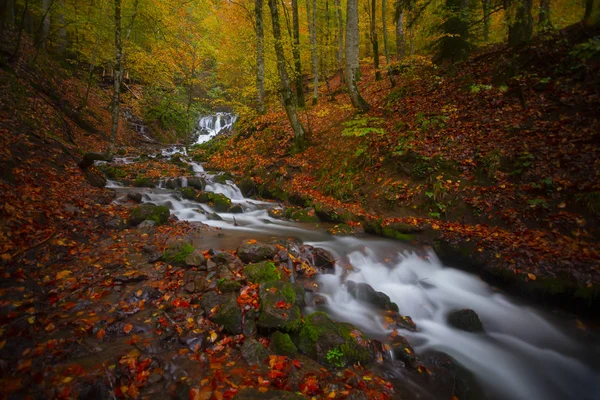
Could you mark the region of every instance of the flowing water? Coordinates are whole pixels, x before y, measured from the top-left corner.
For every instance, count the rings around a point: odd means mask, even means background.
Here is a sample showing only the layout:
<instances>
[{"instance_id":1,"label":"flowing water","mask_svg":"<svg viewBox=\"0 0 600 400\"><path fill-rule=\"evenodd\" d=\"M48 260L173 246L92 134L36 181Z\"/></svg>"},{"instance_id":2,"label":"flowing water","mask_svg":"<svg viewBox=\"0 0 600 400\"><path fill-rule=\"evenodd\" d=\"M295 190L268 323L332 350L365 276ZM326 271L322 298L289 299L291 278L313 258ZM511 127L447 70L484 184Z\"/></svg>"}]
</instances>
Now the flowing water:
<instances>
[{"instance_id":1,"label":"flowing water","mask_svg":"<svg viewBox=\"0 0 600 400\"><path fill-rule=\"evenodd\" d=\"M221 132L232 129L233 125L237 119L237 115L229 113L218 113L211 115L202 117L198 120L196 132L198 135L197 144L201 144L210 140Z\"/></svg>"},{"instance_id":2,"label":"flowing water","mask_svg":"<svg viewBox=\"0 0 600 400\"><path fill-rule=\"evenodd\" d=\"M216 183L214 174L207 173L200 164L190 162L195 174L206 181L205 190L225 195L245 210L242 214L218 213L207 205L181 199L175 191L163 189L142 189L144 201L167 206L179 220L196 221L223 229L239 238L294 237L314 246L327 249L337 257L336 274L319 276L319 293L328 300L324 308L334 319L351 322L375 338L383 338L390 333L379 314L368 305L354 299L347 291L345 280L368 283L376 290L386 293L399 306L401 315L411 316L419 329L414 333L403 331L418 354L429 349L445 352L473 372L484 388L489 399L543 400L548 399L600 399L600 350L591 336L576 330L566 320L519 302L491 287L474 275L442 265L433 252L409 247L399 242L375 237L335 237L313 224L299 224L271 218L267 212L278 204L244 198L234 182ZM478 313L484 325L485 333L469 333L455 329L446 322L448 312L469 307ZM161 152L167 157L183 150L174 146ZM424 388L416 398L432 398ZM141 189L121 188L111 181L110 186L122 191ZM188 180L181 180L184 187Z\"/></svg>"}]
</instances>

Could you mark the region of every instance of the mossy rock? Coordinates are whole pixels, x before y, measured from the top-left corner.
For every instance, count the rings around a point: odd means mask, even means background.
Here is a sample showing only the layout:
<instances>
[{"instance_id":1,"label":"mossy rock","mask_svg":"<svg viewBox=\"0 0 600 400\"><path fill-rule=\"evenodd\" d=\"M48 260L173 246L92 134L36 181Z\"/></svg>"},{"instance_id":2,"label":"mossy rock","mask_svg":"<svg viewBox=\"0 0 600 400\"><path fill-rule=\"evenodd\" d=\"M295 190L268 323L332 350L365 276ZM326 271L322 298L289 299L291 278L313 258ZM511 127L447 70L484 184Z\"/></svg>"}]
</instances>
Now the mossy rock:
<instances>
[{"instance_id":1,"label":"mossy rock","mask_svg":"<svg viewBox=\"0 0 600 400\"><path fill-rule=\"evenodd\" d=\"M240 214L244 213L244 210L242 206L238 204L237 204L233 206L229 209L230 214L231 213L236 214Z\"/></svg>"},{"instance_id":2,"label":"mossy rock","mask_svg":"<svg viewBox=\"0 0 600 400\"><path fill-rule=\"evenodd\" d=\"M296 304L303 302L303 290L301 296L293 284L286 282L272 282L270 283L264 283L260 285L259 295L261 307L257 325L259 329L268 330L276 329L288 331L292 331L297 330L301 323L300 307Z\"/></svg>"},{"instance_id":3,"label":"mossy rock","mask_svg":"<svg viewBox=\"0 0 600 400\"><path fill-rule=\"evenodd\" d=\"M102 165L98 167L97 168L102 172L110 179L116 180L121 179L127 177L127 173L118 167L106 165Z\"/></svg>"},{"instance_id":4,"label":"mossy rock","mask_svg":"<svg viewBox=\"0 0 600 400\"><path fill-rule=\"evenodd\" d=\"M272 261L264 261L257 263L249 264L245 267L243 271L248 280L255 283L259 283L274 282L280 280L281 276L280 272Z\"/></svg>"},{"instance_id":5,"label":"mossy rock","mask_svg":"<svg viewBox=\"0 0 600 400\"><path fill-rule=\"evenodd\" d=\"M333 235L339 236L354 235L354 231L349 225L345 224L341 223L343 224L338 224L333 227L328 229L328 232L332 234Z\"/></svg>"},{"instance_id":6,"label":"mossy rock","mask_svg":"<svg viewBox=\"0 0 600 400\"><path fill-rule=\"evenodd\" d=\"M240 349L242 358L251 366L260 366L264 365L265 361L272 353L266 348L263 345L260 341L251 338L247 338L244 342Z\"/></svg>"},{"instance_id":7,"label":"mossy rock","mask_svg":"<svg viewBox=\"0 0 600 400\"><path fill-rule=\"evenodd\" d=\"M377 235L403 241L407 241L411 242L415 240L415 236L410 233L406 233L404 226L399 229L393 225L382 226L381 220L376 220L363 223L363 227L366 233Z\"/></svg>"},{"instance_id":8,"label":"mossy rock","mask_svg":"<svg viewBox=\"0 0 600 400\"><path fill-rule=\"evenodd\" d=\"M237 184L241 192L244 197L249 197L256 194L257 190L256 191L256 186L252 179L251 179L247 177Z\"/></svg>"},{"instance_id":9,"label":"mossy rock","mask_svg":"<svg viewBox=\"0 0 600 400\"><path fill-rule=\"evenodd\" d=\"M238 282L234 280L223 280L218 283L218 288L222 293L236 292L240 290L242 285Z\"/></svg>"},{"instance_id":10,"label":"mossy rock","mask_svg":"<svg viewBox=\"0 0 600 400\"><path fill-rule=\"evenodd\" d=\"M230 173L228 171L217 176L214 181L219 183L222 184L226 184L226 181L230 181L233 180L233 175Z\"/></svg>"},{"instance_id":11,"label":"mossy rock","mask_svg":"<svg viewBox=\"0 0 600 400\"><path fill-rule=\"evenodd\" d=\"M165 182L165 186L167 189L171 189L173 190L181 188L181 179L179 178L175 178L173 179L169 179Z\"/></svg>"},{"instance_id":12,"label":"mossy rock","mask_svg":"<svg viewBox=\"0 0 600 400\"><path fill-rule=\"evenodd\" d=\"M364 365L371 363L375 358L375 354L372 349L370 341L364 336L351 324L336 322L332 320L323 312L316 312L307 316L302 324L298 333L295 342L299 350L305 354L321 363L336 367L342 367L352 365L359 362Z\"/></svg>"},{"instance_id":13,"label":"mossy rock","mask_svg":"<svg viewBox=\"0 0 600 400\"><path fill-rule=\"evenodd\" d=\"M231 205L231 201L229 198L222 194L214 193L209 193L209 200L210 198L209 204L213 203L212 204L213 208L218 212L227 212L229 209Z\"/></svg>"},{"instance_id":14,"label":"mossy rock","mask_svg":"<svg viewBox=\"0 0 600 400\"><path fill-rule=\"evenodd\" d=\"M197 195L194 199L196 202L205 204L210 202L211 200L211 193L207 192L201 192L197 194Z\"/></svg>"},{"instance_id":15,"label":"mossy rock","mask_svg":"<svg viewBox=\"0 0 600 400\"><path fill-rule=\"evenodd\" d=\"M237 252L238 256L243 262L248 263L256 263L264 260L271 259L276 255L277 251L276 247L272 245L268 244L260 243L246 243L237 248Z\"/></svg>"},{"instance_id":16,"label":"mossy rock","mask_svg":"<svg viewBox=\"0 0 600 400\"><path fill-rule=\"evenodd\" d=\"M281 390L267 390L265 393L255 388L246 388L239 391L233 399L236 400L306 400L306 397L299 394L287 391Z\"/></svg>"},{"instance_id":17,"label":"mossy rock","mask_svg":"<svg viewBox=\"0 0 600 400\"><path fill-rule=\"evenodd\" d=\"M271 342L270 347L273 352L278 355L283 355L292 358L296 355L297 349L293 342L288 334L277 331L272 334L270 338Z\"/></svg>"},{"instance_id":18,"label":"mossy rock","mask_svg":"<svg viewBox=\"0 0 600 400\"><path fill-rule=\"evenodd\" d=\"M186 187L181 189L181 193L183 198L189 200L195 200L198 195L199 194L197 190L191 187Z\"/></svg>"},{"instance_id":19,"label":"mossy rock","mask_svg":"<svg viewBox=\"0 0 600 400\"><path fill-rule=\"evenodd\" d=\"M271 209L268 211L268 215L273 218L278 219L283 219L284 217L284 210L282 209Z\"/></svg>"},{"instance_id":20,"label":"mossy rock","mask_svg":"<svg viewBox=\"0 0 600 400\"><path fill-rule=\"evenodd\" d=\"M136 187L140 187L155 188L156 186L156 182L154 179L147 177L140 177L136 178L133 184Z\"/></svg>"},{"instance_id":21,"label":"mossy rock","mask_svg":"<svg viewBox=\"0 0 600 400\"><path fill-rule=\"evenodd\" d=\"M343 210L334 209L333 207L320 203L316 203L314 206L315 213L318 218L322 221L326 222L339 223L347 223L345 222L356 220L353 214L350 213Z\"/></svg>"},{"instance_id":22,"label":"mossy rock","mask_svg":"<svg viewBox=\"0 0 600 400\"><path fill-rule=\"evenodd\" d=\"M194 253L195 249L190 243L181 243L181 244L174 246L169 247L162 255L162 260L168 263L181 266L186 265L186 260L190 255Z\"/></svg>"},{"instance_id":23,"label":"mossy rock","mask_svg":"<svg viewBox=\"0 0 600 400\"><path fill-rule=\"evenodd\" d=\"M237 335L242 333L242 313L237 302L237 297L235 293L229 293L221 295L214 292L210 292L204 294L200 301L200 304L206 314L210 314L211 310L217 307L216 312L209 318L215 323L222 326L225 331L231 334Z\"/></svg>"},{"instance_id":24,"label":"mossy rock","mask_svg":"<svg viewBox=\"0 0 600 400\"><path fill-rule=\"evenodd\" d=\"M203 178L197 177L189 177L187 180L187 186L199 190L199 191L204 190L205 184L206 186L206 182Z\"/></svg>"},{"instance_id":25,"label":"mossy rock","mask_svg":"<svg viewBox=\"0 0 600 400\"><path fill-rule=\"evenodd\" d=\"M165 206L158 206L151 204L142 204L131 211L129 222L130 225L136 226L143 222L143 221L148 220L155 222L156 225L161 225L167 223L170 215L170 210Z\"/></svg>"},{"instance_id":26,"label":"mossy rock","mask_svg":"<svg viewBox=\"0 0 600 400\"><path fill-rule=\"evenodd\" d=\"M303 209L295 211L291 216L291 219L297 222L310 223L316 223L321 222L319 218L315 213L314 209L306 208L308 209Z\"/></svg>"}]
</instances>

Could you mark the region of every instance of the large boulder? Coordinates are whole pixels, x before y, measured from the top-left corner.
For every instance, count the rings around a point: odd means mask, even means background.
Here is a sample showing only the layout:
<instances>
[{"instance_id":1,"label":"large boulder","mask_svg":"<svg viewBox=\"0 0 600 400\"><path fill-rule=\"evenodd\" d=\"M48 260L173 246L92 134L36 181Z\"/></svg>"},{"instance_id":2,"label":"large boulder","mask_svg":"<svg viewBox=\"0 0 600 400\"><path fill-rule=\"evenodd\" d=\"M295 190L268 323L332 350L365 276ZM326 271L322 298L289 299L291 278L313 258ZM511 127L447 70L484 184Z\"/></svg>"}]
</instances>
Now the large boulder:
<instances>
[{"instance_id":1,"label":"large boulder","mask_svg":"<svg viewBox=\"0 0 600 400\"><path fill-rule=\"evenodd\" d=\"M196 189L200 191L204 190L205 184L206 186L206 182L203 178L197 177L189 177L187 180L187 186Z\"/></svg>"},{"instance_id":2,"label":"large boulder","mask_svg":"<svg viewBox=\"0 0 600 400\"><path fill-rule=\"evenodd\" d=\"M171 190L179 189L181 186L181 178L170 178L172 179L167 179L165 183L165 187L168 189L173 189Z\"/></svg>"},{"instance_id":3,"label":"large boulder","mask_svg":"<svg viewBox=\"0 0 600 400\"><path fill-rule=\"evenodd\" d=\"M277 331L272 334L270 338L271 342L270 344L270 348L275 354L287 356L293 359L297 352L297 349L289 335L289 334L284 333Z\"/></svg>"},{"instance_id":4,"label":"large boulder","mask_svg":"<svg viewBox=\"0 0 600 400\"><path fill-rule=\"evenodd\" d=\"M297 330L301 322L301 317L300 308L305 302L303 289L291 283L278 281L261 284L259 289L260 307L260 315L257 322L258 329L271 330L277 329L289 331Z\"/></svg>"},{"instance_id":5,"label":"large boulder","mask_svg":"<svg viewBox=\"0 0 600 400\"><path fill-rule=\"evenodd\" d=\"M241 192L244 197L248 197L253 195L256 194L256 186L252 179L247 177L237 184Z\"/></svg>"},{"instance_id":6,"label":"large boulder","mask_svg":"<svg viewBox=\"0 0 600 400\"><path fill-rule=\"evenodd\" d=\"M353 297L358 300L372 305L383 310L386 310L398 312L399 310L397 305L390 300L389 296L384 293L374 290L371 286L366 283L356 283L353 281L347 281L346 284L349 294Z\"/></svg>"},{"instance_id":7,"label":"large boulder","mask_svg":"<svg viewBox=\"0 0 600 400\"><path fill-rule=\"evenodd\" d=\"M238 256L243 262L248 263L256 263L265 260L269 259L273 259L277 251L276 247L272 245L268 244L258 243L246 243L237 248L237 252Z\"/></svg>"},{"instance_id":8,"label":"large boulder","mask_svg":"<svg viewBox=\"0 0 600 400\"><path fill-rule=\"evenodd\" d=\"M166 224L170 215L169 209L165 206L159 206L152 204L142 204L132 210L130 215L129 224L133 226L137 226L144 221L149 220L154 222L158 225Z\"/></svg>"},{"instance_id":9,"label":"large boulder","mask_svg":"<svg viewBox=\"0 0 600 400\"><path fill-rule=\"evenodd\" d=\"M264 347L262 343L255 339L247 338L241 348L241 353L242 357L249 365L254 366L258 366L263 365L265 361L271 354L269 350Z\"/></svg>"},{"instance_id":10,"label":"large boulder","mask_svg":"<svg viewBox=\"0 0 600 400\"><path fill-rule=\"evenodd\" d=\"M435 393L445 394L445 398L456 397L462 400L479 400L487 397L472 372L465 368L459 363L446 353L431 350L427 350L420 357L422 362L430 372L427 382L429 388Z\"/></svg>"},{"instance_id":11,"label":"large boulder","mask_svg":"<svg viewBox=\"0 0 600 400\"><path fill-rule=\"evenodd\" d=\"M231 205L231 200L223 194L213 193L209 193L209 204L218 212L227 212Z\"/></svg>"},{"instance_id":12,"label":"large boulder","mask_svg":"<svg viewBox=\"0 0 600 400\"><path fill-rule=\"evenodd\" d=\"M327 364L334 367L345 367L359 362L364 365L372 362L375 358L375 353L369 340L351 324L335 322L322 312L316 312L307 316L296 334L295 343L300 351L323 364Z\"/></svg>"},{"instance_id":13,"label":"large boulder","mask_svg":"<svg viewBox=\"0 0 600 400\"><path fill-rule=\"evenodd\" d=\"M229 293L220 295L215 292L209 292L204 294L200 301L200 305L204 311L215 324L222 325L226 332L236 335L242 333L242 313L237 302L237 297L235 293Z\"/></svg>"},{"instance_id":14,"label":"large boulder","mask_svg":"<svg viewBox=\"0 0 600 400\"><path fill-rule=\"evenodd\" d=\"M463 310L454 311L449 314L447 319L449 324L457 329L459 329L467 332L476 333L484 331L483 325L477 314L474 310L470 309L461 309Z\"/></svg>"},{"instance_id":15,"label":"large boulder","mask_svg":"<svg viewBox=\"0 0 600 400\"><path fill-rule=\"evenodd\" d=\"M195 201L198 196L199 192L195 189L191 187L186 187L181 189L181 194L184 199Z\"/></svg>"},{"instance_id":16,"label":"large boulder","mask_svg":"<svg viewBox=\"0 0 600 400\"><path fill-rule=\"evenodd\" d=\"M201 250L195 249L194 251L190 253L186 256L184 261L186 266L191 267L196 267L205 266L206 264L206 259Z\"/></svg>"}]
</instances>

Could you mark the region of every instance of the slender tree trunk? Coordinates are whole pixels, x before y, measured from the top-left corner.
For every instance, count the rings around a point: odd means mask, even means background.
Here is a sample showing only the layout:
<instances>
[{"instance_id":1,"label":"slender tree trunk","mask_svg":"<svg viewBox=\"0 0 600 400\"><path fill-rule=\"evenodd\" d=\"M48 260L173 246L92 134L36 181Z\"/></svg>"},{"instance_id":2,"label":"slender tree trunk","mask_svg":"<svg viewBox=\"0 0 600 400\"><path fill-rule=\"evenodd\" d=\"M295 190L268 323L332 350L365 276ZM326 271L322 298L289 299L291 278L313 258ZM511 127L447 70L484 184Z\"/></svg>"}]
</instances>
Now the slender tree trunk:
<instances>
[{"instance_id":1,"label":"slender tree trunk","mask_svg":"<svg viewBox=\"0 0 600 400\"><path fill-rule=\"evenodd\" d=\"M390 60L390 56L388 44L387 20L387 0L382 0L382 18L383 32L384 52L386 59L386 65L389 64Z\"/></svg>"},{"instance_id":2,"label":"slender tree trunk","mask_svg":"<svg viewBox=\"0 0 600 400\"><path fill-rule=\"evenodd\" d=\"M2 17L4 25L3 24L3 29L10 27L15 27L15 0L5 0L2 5L3 12Z\"/></svg>"},{"instance_id":3,"label":"slender tree trunk","mask_svg":"<svg viewBox=\"0 0 600 400\"><path fill-rule=\"evenodd\" d=\"M347 0L346 30L346 77L349 93L353 106L361 112L367 112L371 106L363 99L358 90L357 82L360 78L359 55L358 4L358 0Z\"/></svg>"},{"instance_id":4,"label":"slender tree trunk","mask_svg":"<svg viewBox=\"0 0 600 400\"><path fill-rule=\"evenodd\" d=\"M80 110L86 109L89 95L93 81L94 71L96 64L96 60L99 44L99 39L96 35L96 41L95 41L92 53L92 59L89 67L88 74L87 85L85 94L79 107Z\"/></svg>"},{"instance_id":5,"label":"slender tree trunk","mask_svg":"<svg viewBox=\"0 0 600 400\"><path fill-rule=\"evenodd\" d=\"M42 19L42 24L41 31L39 39L39 47L42 49L46 49L47 41L49 37L51 24L50 10L53 2L53 0L42 0L42 10L43 14Z\"/></svg>"},{"instance_id":6,"label":"slender tree trunk","mask_svg":"<svg viewBox=\"0 0 600 400\"><path fill-rule=\"evenodd\" d=\"M395 17L396 45L397 59L400 60L404 58L406 54L405 43L405 38L403 22L403 18L404 14L401 3L401 0L397 0L396 5Z\"/></svg>"},{"instance_id":7,"label":"slender tree trunk","mask_svg":"<svg viewBox=\"0 0 600 400\"><path fill-rule=\"evenodd\" d=\"M111 135L109 147L107 154L110 159L113 156L115 149L118 127L120 108L120 89L121 85L123 68L122 67L123 56L121 34L121 0L114 0L115 24L115 56L114 79L112 106L112 114Z\"/></svg>"},{"instance_id":8,"label":"slender tree trunk","mask_svg":"<svg viewBox=\"0 0 600 400\"><path fill-rule=\"evenodd\" d=\"M25 0L25 3L23 11L21 17L21 22L14 51L13 52L12 57L13 59L17 59L20 51L20 46L22 38L23 31L25 27L26 19L29 9L29 0ZM14 2L13 5L14 7Z\"/></svg>"},{"instance_id":9,"label":"slender tree trunk","mask_svg":"<svg viewBox=\"0 0 600 400\"><path fill-rule=\"evenodd\" d=\"M505 9L507 4L508 6L507 14L509 17L509 23L508 42L511 47L515 47L531 40L533 32L532 3L532 0L505 0Z\"/></svg>"},{"instance_id":10,"label":"slender tree trunk","mask_svg":"<svg viewBox=\"0 0 600 400\"><path fill-rule=\"evenodd\" d=\"M490 22L491 5L490 1L492 0L482 0L483 18L483 30L484 42L489 42Z\"/></svg>"},{"instance_id":11,"label":"slender tree trunk","mask_svg":"<svg viewBox=\"0 0 600 400\"><path fill-rule=\"evenodd\" d=\"M370 37L372 43L373 49L374 64L376 80L381 80L381 73L379 67L379 54L378 39L376 27L376 0L371 0L371 4Z\"/></svg>"},{"instance_id":12,"label":"slender tree trunk","mask_svg":"<svg viewBox=\"0 0 600 400\"><path fill-rule=\"evenodd\" d=\"M65 11L65 5L64 0L59 0L59 11L57 17L57 23L59 27L58 34L57 48L56 49L57 53L60 57L64 57L66 55L67 45L67 34L64 15Z\"/></svg>"},{"instance_id":13,"label":"slender tree trunk","mask_svg":"<svg viewBox=\"0 0 600 400\"><path fill-rule=\"evenodd\" d=\"M538 30L544 30L552 28L552 24L550 18L550 10L551 0L540 0L539 12L538 23Z\"/></svg>"},{"instance_id":14,"label":"slender tree trunk","mask_svg":"<svg viewBox=\"0 0 600 400\"><path fill-rule=\"evenodd\" d=\"M344 31L343 29L344 25L342 9L341 4L341 0L335 0L336 10L337 8L338 33L337 61L338 65L340 78L340 84L344 83L344 69L343 64L344 42Z\"/></svg>"},{"instance_id":15,"label":"slender tree trunk","mask_svg":"<svg viewBox=\"0 0 600 400\"><path fill-rule=\"evenodd\" d=\"M317 39L316 10L316 0L312 0L312 11L310 8L310 0L306 0L307 15L310 39L311 52L313 75L313 93L312 104L316 106L318 99L318 93L319 71L318 61L317 44Z\"/></svg>"},{"instance_id":16,"label":"slender tree trunk","mask_svg":"<svg viewBox=\"0 0 600 400\"><path fill-rule=\"evenodd\" d=\"M263 0L255 0L256 35L257 45L256 55L257 59L257 74L256 76L257 92L258 110L260 114L265 114L265 82L264 67L265 69L264 60L264 38L263 15Z\"/></svg>"},{"instance_id":17,"label":"slender tree trunk","mask_svg":"<svg viewBox=\"0 0 600 400\"><path fill-rule=\"evenodd\" d=\"M303 90L303 80L300 54L299 21L298 0L292 0L293 33L293 44L292 48L295 70L295 79L297 103L298 107L304 107L305 105Z\"/></svg>"},{"instance_id":18,"label":"slender tree trunk","mask_svg":"<svg viewBox=\"0 0 600 400\"><path fill-rule=\"evenodd\" d=\"M289 77L287 72L281 35L281 30L277 5L277 0L268 0L268 4L271 12L271 17L273 29L274 45L277 61L277 67L280 80L280 88L283 104L294 133L295 140L297 146L302 147L304 139L304 130L298 118L296 110L296 104Z\"/></svg>"}]
</instances>

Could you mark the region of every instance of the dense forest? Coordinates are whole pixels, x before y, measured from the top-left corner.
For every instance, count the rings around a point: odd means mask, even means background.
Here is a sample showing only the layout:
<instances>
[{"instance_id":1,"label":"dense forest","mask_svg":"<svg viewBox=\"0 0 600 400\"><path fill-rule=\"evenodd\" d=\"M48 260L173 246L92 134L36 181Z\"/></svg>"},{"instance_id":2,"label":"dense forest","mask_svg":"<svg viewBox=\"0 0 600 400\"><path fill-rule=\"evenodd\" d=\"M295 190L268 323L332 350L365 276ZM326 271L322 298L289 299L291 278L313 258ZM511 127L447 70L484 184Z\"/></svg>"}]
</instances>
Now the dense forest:
<instances>
[{"instance_id":1,"label":"dense forest","mask_svg":"<svg viewBox=\"0 0 600 400\"><path fill-rule=\"evenodd\" d=\"M600 0L85 0L2 0L0 10L0 399L398 399L490 400L505 399L595 399L600 397L600 224Z\"/></svg>"}]
</instances>

